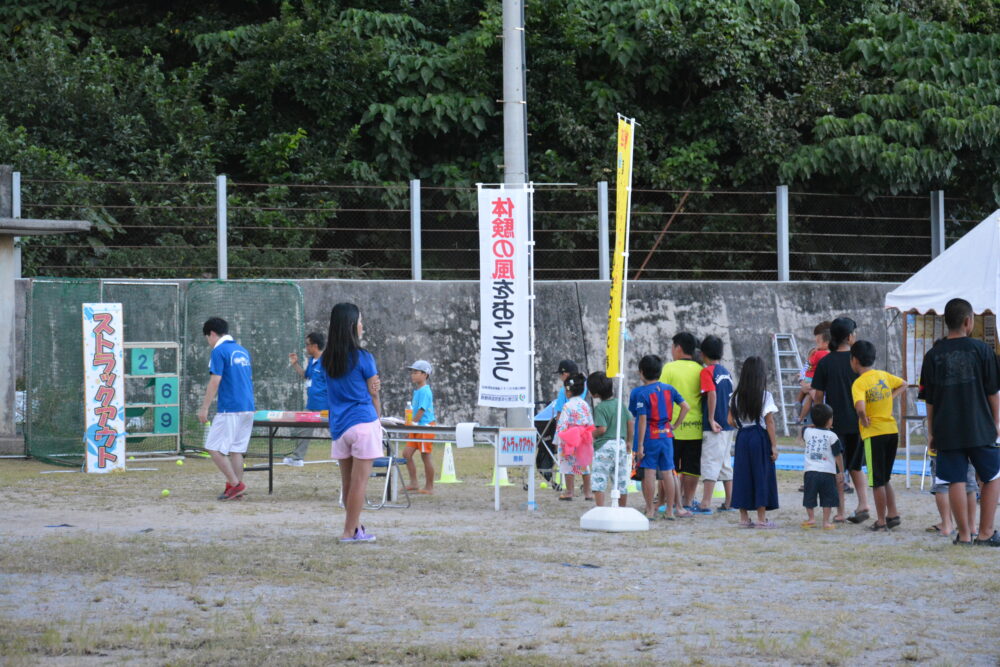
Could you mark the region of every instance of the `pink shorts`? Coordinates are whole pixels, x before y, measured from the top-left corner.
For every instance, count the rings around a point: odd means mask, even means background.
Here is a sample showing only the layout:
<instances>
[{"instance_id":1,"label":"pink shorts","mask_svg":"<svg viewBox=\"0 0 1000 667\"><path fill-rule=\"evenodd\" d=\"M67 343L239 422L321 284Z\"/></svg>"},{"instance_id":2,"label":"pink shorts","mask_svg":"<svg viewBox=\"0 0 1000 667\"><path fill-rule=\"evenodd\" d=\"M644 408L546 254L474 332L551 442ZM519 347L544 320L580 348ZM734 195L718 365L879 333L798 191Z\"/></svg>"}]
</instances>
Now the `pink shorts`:
<instances>
[{"instance_id":1,"label":"pink shorts","mask_svg":"<svg viewBox=\"0 0 1000 667\"><path fill-rule=\"evenodd\" d=\"M331 442L331 458L336 459L356 458L361 459L374 459L385 455L382 438L382 429L379 419L368 423L356 424L343 433L341 437Z\"/></svg>"}]
</instances>

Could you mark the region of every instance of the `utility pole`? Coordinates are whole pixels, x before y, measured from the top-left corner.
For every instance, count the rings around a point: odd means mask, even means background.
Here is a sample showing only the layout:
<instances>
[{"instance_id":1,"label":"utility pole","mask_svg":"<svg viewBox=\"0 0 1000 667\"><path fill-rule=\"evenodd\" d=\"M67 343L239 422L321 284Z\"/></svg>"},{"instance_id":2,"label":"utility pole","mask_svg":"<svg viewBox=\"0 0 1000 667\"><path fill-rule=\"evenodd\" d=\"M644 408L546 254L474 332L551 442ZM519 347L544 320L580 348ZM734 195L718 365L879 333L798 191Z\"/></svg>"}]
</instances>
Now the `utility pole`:
<instances>
[{"instance_id":1,"label":"utility pole","mask_svg":"<svg viewBox=\"0 0 1000 667\"><path fill-rule=\"evenodd\" d=\"M502 11L503 37L503 62L502 105L504 121L504 184L523 186L528 182L526 85L524 0L503 0ZM511 427L531 427L533 423L533 408L511 408L506 410L507 425ZM531 376L530 381L535 383L535 378ZM535 366L531 363L533 376Z\"/></svg>"}]
</instances>

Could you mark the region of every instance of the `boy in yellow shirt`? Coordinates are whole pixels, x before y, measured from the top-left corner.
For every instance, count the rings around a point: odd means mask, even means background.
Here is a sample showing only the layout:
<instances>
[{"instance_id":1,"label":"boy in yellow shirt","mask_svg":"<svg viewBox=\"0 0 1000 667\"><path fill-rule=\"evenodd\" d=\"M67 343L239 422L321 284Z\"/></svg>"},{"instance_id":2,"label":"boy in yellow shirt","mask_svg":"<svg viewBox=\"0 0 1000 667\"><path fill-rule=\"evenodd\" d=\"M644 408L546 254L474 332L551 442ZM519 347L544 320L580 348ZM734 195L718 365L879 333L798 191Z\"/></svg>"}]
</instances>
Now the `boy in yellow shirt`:
<instances>
[{"instance_id":1,"label":"boy in yellow shirt","mask_svg":"<svg viewBox=\"0 0 1000 667\"><path fill-rule=\"evenodd\" d=\"M851 347L851 368L859 376L852 385L852 399L859 418L860 436L863 442L868 472L869 484L872 488L878 518L869 530L876 531L886 531L901 524L891 483L891 475L898 445L898 427L892 412L894 398L904 392L907 385L903 379L883 371L872 369L876 358L876 348L870 341L858 340Z\"/></svg>"}]
</instances>

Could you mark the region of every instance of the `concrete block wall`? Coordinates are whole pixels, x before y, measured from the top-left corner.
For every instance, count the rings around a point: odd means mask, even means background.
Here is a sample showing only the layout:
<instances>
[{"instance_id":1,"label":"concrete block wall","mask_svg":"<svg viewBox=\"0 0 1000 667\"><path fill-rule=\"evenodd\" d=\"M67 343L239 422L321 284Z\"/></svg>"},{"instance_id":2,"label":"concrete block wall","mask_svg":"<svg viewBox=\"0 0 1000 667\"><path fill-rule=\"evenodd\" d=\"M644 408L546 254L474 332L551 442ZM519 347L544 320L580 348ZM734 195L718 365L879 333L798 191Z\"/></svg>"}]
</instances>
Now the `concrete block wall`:
<instances>
[{"instance_id":1,"label":"concrete block wall","mask_svg":"<svg viewBox=\"0 0 1000 667\"><path fill-rule=\"evenodd\" d=\"M885 294L897 285L888 283L668 282L641 282L628 285L628 340L626 344L626 384L632 387L638 358L651 352L670 360L670 340L677 331L688 330L700 339L712 333L721 337L726 345L723 363L738 372L744 359L754 354L763 357L773 371L772 332L794 333L802 355L813 345L812 330L816 323L844 314L858 321L858 336L875 342L881 358L888 352L888 369L898 374L901 369L900 322L891 322L883 308ZM338 301L352 301L361 307L367 346L378 358L387 414L400 414L410 393L406 365L421 357L434 364L433 386L439 420L448 423L471 420L486 424L503 423L503 411L476 407L479 351L478 282L406 282L301 280L305 298L306 330L327 331L330 307ZM606 358L606 333L610 285L607 281L536 282L536 398L540 401L555 397L557 363L571 357L587 372L604 369Z\"/></svg>"},{"instance_id":2,"label":"concrete block wall","mask_svg":"<svg viewBox=\"0 0 1000 667\"><path fill-rule=\"evenodd\" d=\"M719 335L726 345L723 363L738 373L744 358L759 355L772 367L771 333L780 332L795 334L802 354L812 346L812 327L820 321L846 313L859 323L858 336L874 342L880 354L878 366L901 373L900 324L883 309L884 295L897 285L888 283L666 282L644 281L628 285L628 339L626 343L626 381L629 387L634 383L636 362L643 354L656 353L669 360L671 338L677 331L689 330L700 339L709 334ZM330 308L339 301L353 301L361 308L365 329L365 345L376 357L382 379L386 414L400 415L412 391L406 366L421 357L436 367L432 382L440 422L475 421L485 424L504 424L504 411L476 407L479 348L479 284L472 281L384 281L302 280L306 316L305 329L327 332ZM536 397L540 402L555 396L557 363L564 358L576 359L584 371L603 370L610 284L604 281L536 282ZM23 378L25 297L28 280L17 283L17 374ZM274 350L282 356L301 347L301 342L289 341L288 350Z\"/></svg>"}]
</instances>

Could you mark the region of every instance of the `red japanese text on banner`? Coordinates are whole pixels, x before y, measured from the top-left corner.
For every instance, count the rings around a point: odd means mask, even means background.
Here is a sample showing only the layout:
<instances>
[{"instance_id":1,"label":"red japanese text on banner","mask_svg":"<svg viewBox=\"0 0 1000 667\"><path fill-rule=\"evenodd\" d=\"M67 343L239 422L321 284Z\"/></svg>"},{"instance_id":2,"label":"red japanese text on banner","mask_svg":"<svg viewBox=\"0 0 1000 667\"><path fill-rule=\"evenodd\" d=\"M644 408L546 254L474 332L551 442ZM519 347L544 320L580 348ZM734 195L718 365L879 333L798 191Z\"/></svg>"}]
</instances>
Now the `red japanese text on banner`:
<instances>
[{"instance_id":1,"label":"red japanese text on banner","mask_svg":"<svg viewBox=\"0 0 1000 667\"><path fill-rule=\"evenodd\" d=\"M529 232L530 211L529 194L524 188L508 188L496 189L480 188L478 195L480 250L480 329L481 335L479 405L505 408L531 407L530 319Z\"/></svg>"},{"instance_id":2,"label":"red japanese text on banner","mask_svg":"<svg viewBox=\"0 0 1000 667\"><path fill-rule=\"evenodd\" d=\"M105 473L125 466L125 420L123 330L122 304L118 303L82 303L85 430L85 472Z\"/></svg>"}]
</instances>

